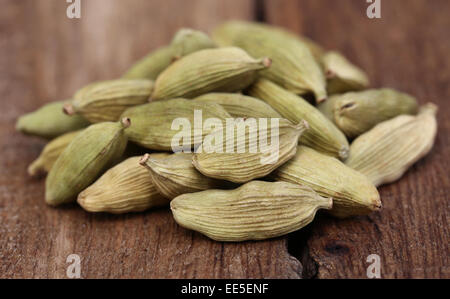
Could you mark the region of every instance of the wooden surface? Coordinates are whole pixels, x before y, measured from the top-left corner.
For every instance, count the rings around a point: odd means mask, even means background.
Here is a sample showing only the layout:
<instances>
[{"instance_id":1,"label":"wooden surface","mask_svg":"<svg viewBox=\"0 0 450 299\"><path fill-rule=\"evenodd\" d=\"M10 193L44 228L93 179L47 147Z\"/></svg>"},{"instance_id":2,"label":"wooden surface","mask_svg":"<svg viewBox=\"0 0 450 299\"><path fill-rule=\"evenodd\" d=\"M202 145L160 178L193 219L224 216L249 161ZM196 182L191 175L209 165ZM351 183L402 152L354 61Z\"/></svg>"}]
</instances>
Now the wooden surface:
<instances>
[{"instance_id":1,"label":"wooden surface","mask_svg":"<svg viewBox=\"0 0 450 299\"><path fill-rule=\"evenodd\" d=\"M72 21L65 16L66 2L57 0L0 0L0 129L0 278L66 278L67 255L78 254L81 258L81 277L89 278L366 278L367 255L378 254L381 258L381 274L383 278L450 278L449 257L449 142L450 124L449 117L450 45L448 30L450 26L450 2L446 0L382 0L382 20L369 20L365 14L367 1L359 0L247 0L189 0L150 1L146 0L96 0L82 1L82 19ZM310 36L330 49L337 49L368 71L374 87L389 86L408 92L418 97L421 103L432 101L440 106L438 139L432 153L412 168L400 182L380 189L384 207L381 213L340 221L321 214L308 228L289 236L269 241L226 244L215 242L177 226L168 211L163 209L139 214L118 216L88 214L75 205L57 209L47 207L44 202L44 180L29 179L26 173L27 166L39 153L45 142L37 139L24 137L14 131L14 122L19 115L32 110L49 101L66 98L86 83L120 76L132 62L154 48L168 42L179 27L191 27L208 31L221 22L231 18L264 20Z\"/></svg>"}]
</instances>

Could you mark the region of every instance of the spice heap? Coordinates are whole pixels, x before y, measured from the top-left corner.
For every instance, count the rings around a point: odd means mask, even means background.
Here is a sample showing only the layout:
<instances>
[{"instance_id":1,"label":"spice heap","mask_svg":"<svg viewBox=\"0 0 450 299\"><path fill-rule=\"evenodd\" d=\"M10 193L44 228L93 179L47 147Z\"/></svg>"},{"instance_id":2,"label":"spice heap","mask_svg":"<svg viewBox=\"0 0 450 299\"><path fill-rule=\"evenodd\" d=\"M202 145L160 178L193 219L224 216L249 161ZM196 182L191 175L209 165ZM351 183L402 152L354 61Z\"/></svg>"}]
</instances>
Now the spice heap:
<instances>
[{"instance_id":1,"label":"spice heap","mask_svg":"<svg viewBox=\"0 0 450 299\"><path fill-rule=\"evenodd\" d=\"M47 172L45 201L53 207L77 201L82 208L90 212L126 213L142 211L157 207L170 206L174 218L179 225L199 232L217 241L232 241L259 240L281 236L297 230L312 222L318 210L323 209L332 215L341 218L367 214L381 210L382 204L376 187L399 180L410 166L430 152L437 133L436 106L430 103L420 107L415 97L390 89L369 89L368 75L336 51L327 51L308 38L297 36L280 28L256 23L230 21L216 28L211 36L195 30L183 29L176 34L171 44L156 50L138 62L120 79L93 83L82 88L69 100L51 103L18 119L17 131L51 140L27 170L31 176ZM137 150L143 152L141 156L129 156Z\"/></svg>"}]
</instances>

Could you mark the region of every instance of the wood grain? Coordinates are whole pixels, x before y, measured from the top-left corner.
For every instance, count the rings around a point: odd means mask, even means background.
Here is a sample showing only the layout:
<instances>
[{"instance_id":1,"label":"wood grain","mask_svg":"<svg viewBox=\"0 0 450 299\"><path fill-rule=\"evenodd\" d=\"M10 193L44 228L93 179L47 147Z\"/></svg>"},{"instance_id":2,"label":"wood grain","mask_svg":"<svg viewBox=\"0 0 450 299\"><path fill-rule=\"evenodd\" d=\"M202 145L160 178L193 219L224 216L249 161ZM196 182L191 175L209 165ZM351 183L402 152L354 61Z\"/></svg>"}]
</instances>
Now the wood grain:
<instances>
[{"instance_id":1,"label":"wood grain","mask_svg":"<svg viewBox=\"0 0 450 299\"><path fill-rule=\"evenodd\" d=\"M286 27L315 39L329 49L338 49L368 72L374 87L388 86L411 93L422 103L430 101L439 105L440 111L438 116L439 130L435 147L427 157L418 163L397 183L382 187L380 191L384 206L383 212L344 221L321 217L315 221L308 232L309 238L302 261L306 264L310 258L315 265L307 275L322 278L365 278L368 264L365 259L371 254L378 254L381 258L381 274L383 278L450 278L449 249L449 165L450 127L448 99L450 95L450 58L448 54L450 49L450 38L448 34L450 19L442 12L450 10L450 2L445 0L427 1L423 0L395 1L382 1L382 19L372 21L366 17L366 1L351 0L331 1L306 0L302 1L280 0L266 0L265 13L268 22ZM294 234L290 240L290 248L295 248L295 243L301 243Z\"/></svg>"},{"instance_id":2,"label":"wood grain","mask_svg":"<svg viewBox=\"0 0 450 299\"><path fill-rule=\"evenodd\" d=\"M66 278L67 256L74 253L81 257L81 276L85 278L298 278L302 276L324 278L366 278L367 255L378 254L381 258L381 273L384 278L415 278L450 277L448 239L449 233L448 194L450 190L448 157L450 122L447 117L450 109L445 102L450 96L450 42L447 31L450 21L443 12L450 10L450 2L443 0L409 0L407 5L401 0L382 1L382 20L370 20L365 16L366 1L360 0L238 0L166 0L163 5L158 0L96 0L82 1L82 19L73 21L66 17L66 2L57 0L0 0L0 94L2 105L0 116L0 278ZM168 42L179 27L191 27L208 31L220 22L229 19L262 19L310 36L328 48L340 50L369 73L374 87L389 86L414 94L423 103L431 100L440 106L438 139L431 154L412 168L400 182L380 189L385 208L381 213L340 221L321 214L307 229L283 238L268 241L231 244L214 242L177 226L168 210L162 209L139 214L118 216L88 214L75 205L57 209L48 208L44 202L44 183L42 179L30 179L26 174L27 165L38 155L44 144L41 140L24 137L14 131L16 117L47 102L69 97L80 87L89 82L119 77L131 63L153 49ZM303 265L287 252L288 240L290 253L302 261Z\"/></svg>"},{"instance_id":3,"label":"wood grain","mask_svg":"<svg viewBox=\"0 0 450 299\"><path fill-rule=\"evenodd\" d=\"M253 1L175 1L150 1L96 0L82 1L82 17L79 21L66 18L66 1L0 0L0 23L1 36L0 55L2 111L0 117L0 260L0 278L66 278L67 256L74 253L81 257L81 274L83 278L299 278L302 271L301 264L287 253L286 239L238 244L225 244L213 242L198 234L190 232L177 226L168 210L164 209L141 214L118 216L88 214L75 205L59 209L50 208L44 204L44 180L31 180L26 173L26 167L38 154L44 143L40 140L24 137L14 131L15 120L19 115L32 110L46 102L71 96L81 86L92 81L114 78L122 74L131 63L152 49L169 42L175 31L181 27L190 27L206 30L229 18L252 19L254 10Z\"/></svg>"}]
</instances>

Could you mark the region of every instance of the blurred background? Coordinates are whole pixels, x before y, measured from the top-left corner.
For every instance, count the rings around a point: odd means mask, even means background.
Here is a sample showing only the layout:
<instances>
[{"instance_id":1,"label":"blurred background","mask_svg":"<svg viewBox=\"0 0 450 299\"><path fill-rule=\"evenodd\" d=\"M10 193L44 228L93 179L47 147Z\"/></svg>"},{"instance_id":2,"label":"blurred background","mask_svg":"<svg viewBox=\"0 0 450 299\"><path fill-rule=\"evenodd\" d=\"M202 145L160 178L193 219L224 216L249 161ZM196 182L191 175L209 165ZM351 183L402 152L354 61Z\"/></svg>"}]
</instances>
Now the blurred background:
<instances>
[{"instance_id":1,"label":"blurred background","mask_svg":"<svg viewBox=\"0 0 450 299\"><path fill-rule=\"evenodd\" d=\"M59 0L0 0L0 218L0 277L65 277L67 254L78 253L82 258L82 277L225 278L366 278L366 257L373 253L381 255L383 278L427 278L450 277L448 240L449 140L448 99L450 95L450 0L381 0L381 19L369 19L365 13L370 4L363 0L81 0L81 19L69 19L65 13L70 3ZM231 19L254 20L279 25L315 40L328 49L339 50L368 73L374 87L391 87L413 94L422 103L432 101L440 106L439 121L440 129L435 147L429 156L413 168L400 183L385 187L381 191L385 211L361 219L340 221L326 217L317 221L304 232L275 240L237 244L220 244L176 226L168 211L123 216L89 215L74 206L58 210L46 207L44 201L44 182L27 178L26 167L39 153L45 142L17 134L13 128L18 115L34 110L46 102L70 98L76 90L90 82L116 78L122 75L132 63L152 50L169 42L180 27L190 27L208 32L222 22Z\"/></svg>"}]
</instances>

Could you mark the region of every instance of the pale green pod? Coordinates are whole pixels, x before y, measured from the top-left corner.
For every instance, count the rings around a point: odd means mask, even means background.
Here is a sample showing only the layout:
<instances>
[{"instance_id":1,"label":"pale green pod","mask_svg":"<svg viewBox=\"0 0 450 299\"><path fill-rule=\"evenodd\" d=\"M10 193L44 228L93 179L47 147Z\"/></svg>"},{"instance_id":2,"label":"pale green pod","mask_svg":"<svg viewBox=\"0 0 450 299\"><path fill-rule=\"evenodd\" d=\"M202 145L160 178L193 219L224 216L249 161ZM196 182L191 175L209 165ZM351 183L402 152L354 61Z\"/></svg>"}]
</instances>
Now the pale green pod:
<instances>
[{"instance_id":1,"label":"pale green pod","mask_svg":"<svg viewBox=\"0 0 450 299\"><path fill-rule=\"evenodd\" d=\"M201 192L182 195L174 199L171 203L172 213L177 223L186 228L199 232L216 241L233 242L252 240L262 240L282 236L302 228L312 222L317 211L321 209L331 209L333 203L332 199L323 198L308 187L282 182L271 182L253 181L233 190L209 190Z\"/></svg>"},{"instance_id":2,"label":"pale green pod","mask_svg":"<svg viewBox=\"0 0 450 299\"><path fill-rule=\"evenodd\" d=\"M350 167L360 172L369 178L374 185L378 186L394 182L401 178L410 167L430 152L434 144L437 132L437 123L436 119L437 107L431 103L421 108L420 113L416 116L402 115L387 121L380 123L371 130L355 139L351 146L350 157L345 163Z\"/></svg>"},{"instance_id":3,"label":"pale green pod","mask_svg":"<svg viewBox=\"0 0 450 299\"><path fill-rule=\"evenodd\" d=\"M213 179L205 176L195 169L192 163L192 153L177 153L164 157L153 157L147 154L140 161L141 165L147 168L154 184L157 190L167 198L171 200L180 195L188 193L192 193L210 189L218 188L226 186L225 182Z\"/></svg>"},{"instance_id":4,"label":"pale green pod","mask_svg":"<svg viewBox=\"0 0 450 299\"><path fill-rule=\"evenodd\" d=\"M187 28L183 28L176 33L170 45L158 49L152 52L132 66L122 78L125 79L143 79L156 80L159 74L163 71L176 60L184 56L200 50L215 47L214 43L205 33Z\"/></svg>"},{"instance_id":5,"label":"pale green pod","mask_svg":"<svg viewBox=\"0 0 450 299\"><path fill-rule=\"evenodd\" d=\"M16 130L28 135L36 136L48 139L52 139L66 133L82 129L89 126L89 122L81 116L71 117L63 113L63 107L67 101L61 101L59 102L53 102L45 105L34 112L21 116L18 120L16 126Z\"/></svg>"},{"instance_id":6,"label":"pale green pod","mask_svg":"<svg viewBox=\"0 0 450 299\"><path fill-rule=\"evenodd\" d=\"M214 48L216 47L215 43L212 40L208 35L203 32L187 28L181 28L175 35L172 41L171 46L173 48L175 57L177 59L195 52L200 50Z\"/></svg>"},{"instance_id":7,"label":"pale green pod","mask_svg":"<svg viewBox=\"0 0 450 299\"><path fill-rule=\"evenodd\" d=\"M273 174L273 179L309 186L320 195L333 198L333 209L329 212L333 215L341 218L360 215L366 215L374 211L380 210L382 206L379 193L374 185L362 174L352 169L333 157L321 154L305 146L300 146L297 151L295 157L279 168Z\"/></svg>"},{"instance_id":8,"label":"pale green pod","mask_svg":"<svg viewBox=\"0 0 450 299\"><path fill-rule=\"evenodd\" d=\"M327 90L329 94L335 94L366 89L369 85L369 79L366 73L361 69L349 61L339 53L334 51L329 51L322 58L322 62L327 80Z\"/></svg>"},{"instance_id":9,"label":"pale green pod","mask_svg":"<svg viewBox=\"0 0 450 299\"><path fill-rule=\"evenodd\" d=\"M288 161L295 155L299 139L304 132L308 130L308 123L303 121L296 125L284 119L270 119L270 123L267 119L236 119L232 128L228 122L226 131L218 130L212 133L203 143L201 147L197 148L192 160L194 167L206 176L236 183L245 183L255 179L264 177ZM261 120L266 120L266 126L261 126Z\"/></svg>"},{"instance_id":10,"label":"pale green pod","mask_svg":"<svg viewBox=\"0 0 450 299\"><path fill-rule=\"evenodd\" d=\"M107 171L92 185L79 194L77 201L83 209L89 212L104 212L116 214L120 214L145 211L151 208L168 205L169 201L160 194L156 188L148 171L139 165L140 157L131 157ZM166 156L168 154L152 154L152 157Z\"/></svg>"},{"instance_id":11,"label":"pale green pod","mask_svg":"<svg viewBox=\"0 0 450 299\"><path fill-rule=\"evenodd\" d=\"M66 114L71 115L77 114L81 115L92 123L107 122L107 121L114 122L119 120L122 113L127 109L131 107L141 105L147 103L153 89L154 83L149 80L132 80L121 79L117 80L97 82L86 86L78 91L74 96L72 101L64 106L64 110Z\"/></svg>"},{"instance_id":12,"label":"pale green pod","mask_svg":"<svg viewBox=\"0 0 450 299\"><path fill-rule=\"evenodd\" d=\"M201 132L198 130L194 130L196 120L202 123L207 119L214 118L223 121L231 117L220 105L213 103L204 103L181 99L174 99L163 101L156 101L148 104L130 108L124 112L123 117L130 117L133 121L133 125L126 132L131 141L143 147L155 150L174 151L173 144L177 147L182 143L183 150L190 150L193 146L201 144L203 138L212 132L213 128L204 128Z\"/></svg>"},{"instance_id":13,"label":"pale green pod","mask_svg":"<svg viewBox=\"0 0 450 299\"><path fill-rule=\"evenodd\" d=\"M294 35L279 28L261 24L237 21L232 21L226 23L215 29L212 37L222 46L234 46L239 47L245 50L253 57L257 58L266 57L270 57L272 61L272 66L268 69L261 72L261 76L272 81L297 94L314 93L317 102L322 102L327 98L326 83L325 77L320 65L316 60L309 47L312 43L306 43Z\"/></svg>"},{"instance_id":14,"label":"pale green pod","mask_svg":"<svg viewBox=\"0 0 450 299\"><path fill-rule=\"evenodd\" d=\"M266 24L262 23L245 21L241 20L232 20L221 24L214 29L211 36L214 41L221 47L233 45L234 40L241 35L243 35L245 31L256 30L267 30L267 32L275 32L278 34L283 35L287 38L290 38L299 40L307 46L313 53L319 57L323 56L325 51L316 43L310 39L303 36L299 36L280 27Z\"/></svg>"},{"instance_id":15,"label":"pale green pod","mask_svg":"<svg viewBox=\"0 0 450 299\"><path fill-rule=\"evenodd\" d=\"M259 79L248 91L249 95L256 97L264 101L280 113L285 118L295 123L301 120L306 120L311 128L300 138L300 143L306 145L326 154L345 160L348 156L349 148L349 144L343 133L329 120L318 110L304 99L284 89L271 81L264 79Z\"/></svg>"},{"instance_id":16,"label":"pale green pod","mask_svg":"<svg viewBox=\"0 0 450 299\"><path fill-rule=\"evenodd\" d=\"M322 65L322 59L326 52L323 47L311 39L307 37L303 36L299 36L296 38L298 38L309 48L315 59L319 64L320 65Z\"/></svg>"},{"instance_id":17,"label":"pale green pod","mask_svg":"<svg viewBox=\"0 0 450 299\"><path fill-rule=\"evenodd\" d=\"M75 201L78 194L95 181L103 172L123 155L127 144L127 138L123 130L130 125L130 120L125 118L120 122L113 123L108 122L92 125L77 135L74 139L58 158L50 171L46 181L46 192L45 197L48 205L55 206Z\"/></svg>"},{"instance_id":18,"label":"pale green pod","mask_svg":"<svg viewBox=\"0 0 450 299\"><path fill-rule=\"evenodd\" d=\"M28 175L33 176L40 174L48 173L50 171L57 159L60 155L81 131L82 130L77 130L79 131L70 132L60 136L54 139L47 144L42 151L40 155L28 168Z\"/></svg>"},{"instance_id":19,"label":"pale green pod","mask_svg":"<svg viewBox=\"0 0 450 299\"><path fill-rule=\"evenodd\" d=\"M180 59L175 62L163 72L160 74L155 83L155 87L151 99L156 100L168 99L180 97L187 98L193 98L200 95L211 92L232 92L239 91L249 86L255 80L259 70L269 67L271 63L270 59L266 58L258 60L253 59L242 49L230 47L230 48L207 49L195 52Z\"/></svg>"},{"instance_id":20,"label":"pale green pod","mask_svg":"<svg viewBox=\"0 0 450 299\"><path fill-rule=\"evenodd\" d=\"M194 99L195 101L206 102L211 102L219 104L233 117L238 118L240 117L245 118L281 118L281 115L265 102L253 97L245 96L241 94L233 93L210 93L201 96Z\"/></svg>"},{"instance_id":21,"label":"pale green pod","mask_svg":"<svg viewBox=\"0 0 450 299\"><path fill-rule=\"evenodd\" d=\"M336 125L350 138L354 138L369 130L379 123L390 119L399 115L406 114L412 115L417 113L418 109L418 104L415 98L407 94L390 89L377 89L358 92L352 92L341 95L337 95L330 97L330 101L333 108L333 118Z\"/></svg>"},{"instance_id":22,"label":"pale green pod","mask_svg":"<svg viewBox=\"0 0 450 299\"><path fill-rule=\"evenodd\" d=\"M335 96L331 96L326 100L315 107L328 119L333 123L335 123L334 120L334 105L336 101L337 97Z\"/></svg>"},{"instance_id":23,"label":"pale green pod","mask_svg":"<svg viewBox=\"0 0 450 299\"><path fill-rule=\"evenodd\" d=\"M160 48L153 51L143 58L134 64L122 77L124 79L143 79L156 80L159 74L163 71L174 61L175 56L175 50L170 46L165 46Z\"/></svg>"}]
</instances>

